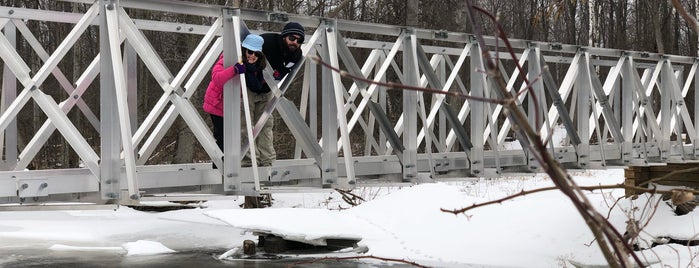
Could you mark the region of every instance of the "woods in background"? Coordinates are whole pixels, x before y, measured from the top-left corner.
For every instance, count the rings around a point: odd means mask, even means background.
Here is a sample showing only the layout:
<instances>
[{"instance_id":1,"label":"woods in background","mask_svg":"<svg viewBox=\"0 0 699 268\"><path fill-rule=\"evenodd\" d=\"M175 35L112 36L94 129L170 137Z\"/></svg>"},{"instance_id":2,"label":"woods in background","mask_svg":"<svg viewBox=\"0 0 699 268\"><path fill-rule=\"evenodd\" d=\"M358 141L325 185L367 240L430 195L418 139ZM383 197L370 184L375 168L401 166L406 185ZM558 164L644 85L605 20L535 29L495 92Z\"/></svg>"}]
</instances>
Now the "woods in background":
<instances>
[{"instance_id":1,"label":"woods in background","mask_svg":"<svg viewBox=\"0 0 699 268\"><path fill-rule=\"evenodd\" d=\"M474 2L498 16L509 37L540 41L691 56L697 56L697 36L667 0L542 0L522 1L500 0L479 0ZM425 0L247 0L191 0L191 2L284 12L385 24L404 25L409 21L421 28L461 32L472 32L464 9L464 1L456 0L429 1ZM180 163L203 160L208 157L201 149L188 127L179 119L148 163ZM200 39L200 35L187 35L162 32L144 32L173 73L180 68ZM92 26L79 40L77 44L58 66L69 79L76 80L99 51L99 35L97 26ZM57 131L31 164L30 168L77 167L80 160ZM162 89L139 61L138 121L141 122L162 94ZM27 25L49 53L53 52L73 25L28 20ZM50 0L0 0L2 6L38 8L83 13L89 5ZM28 105L20 114L19 137L20 151L46 119L40 109ZM203 22L201 18L169 13L129 10L131 17L163 21L210 25L213 20ZM68 114L72 121L83 133L99 152L99 133L82 114L74 109ZM17 38L18 50L32 70L38 70L43 62L23 38ZM284 129L276 130L280 159L293 155L292 136L283 134ZM49 77L41 88L59 102L68 96L54 77ZM94 82L82 97L95 114L99 116L98 82ZM697 15L697 0L686 0L682 3L691 14ZM202 83L199 90L191 99L191 103L200 103L206 83ZM248 25L274 31L282 25ZM494 34L493 24L484 19L485 31ZM417 18L407 18L408 14L417 14ZM293 99L294 89L286 93ZM274 125L285 128L281 121ZM409 1L415 1L418 5L410 5Z\"/></svg>"}]
</instances>

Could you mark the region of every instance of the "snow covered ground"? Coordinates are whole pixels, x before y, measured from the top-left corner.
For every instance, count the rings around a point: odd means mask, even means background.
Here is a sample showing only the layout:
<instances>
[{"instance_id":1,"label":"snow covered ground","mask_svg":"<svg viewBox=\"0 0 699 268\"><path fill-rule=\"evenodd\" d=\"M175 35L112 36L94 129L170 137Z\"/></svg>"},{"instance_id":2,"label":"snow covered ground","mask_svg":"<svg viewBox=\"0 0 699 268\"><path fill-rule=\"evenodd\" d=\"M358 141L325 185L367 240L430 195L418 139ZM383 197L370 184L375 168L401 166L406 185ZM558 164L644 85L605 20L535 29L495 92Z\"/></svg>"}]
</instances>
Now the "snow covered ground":
<instances>
[{"instance_id":1,"label":"snow covered ground","mask_svg":"<svg viewBox=\"0 0 699 268\"><path fill-rule=\"evenodd\" d=\"M229 249L240 248L245 239L258 240L249 230L279 233L290 239L322 244L325 238L350 237L361 239L359 245L368 249L367 253L350 253L406 260L429 266L443 267L569 267L573 264L600 265L606 263L590 232L567 198L557 191L544 192L521 197L495 205L473 209L461 215L443 213L440 209L456 209L513 194L522 190L553 186L544 175L523 174L494 179L478 179L455 182L432 183L398 188L357 188L353 192L368 200L357 207L351 207L335 192L274 194L273 208L240 210L242 199L210 201L202 204L200 208L161 212L143 212L124 207L114 210L9 212L0 212L0 264L17 261L18 256L4 255L3 251L31 250L67 251L118 255L124 258L157 254L174 254L178 252L205 249L225 254ZM698 233L699 219L696 212L676 217L669 205L659 201L657 196L641 196L634 200L624 199L614 204L625 193L622 189L589 192L588 198L622 232L626 227L627 215L633 215L647 225L641 235L643 245L650 244L655 236L672 236L679 239L691 239ZM697 247L669 244L638 252L642 259L654 267L694 267ZM623 182L623 169L570 171L580 185L618 184ZM364 259L360 262L376 263L380 261Z\"/></svg>"}]
</instances>

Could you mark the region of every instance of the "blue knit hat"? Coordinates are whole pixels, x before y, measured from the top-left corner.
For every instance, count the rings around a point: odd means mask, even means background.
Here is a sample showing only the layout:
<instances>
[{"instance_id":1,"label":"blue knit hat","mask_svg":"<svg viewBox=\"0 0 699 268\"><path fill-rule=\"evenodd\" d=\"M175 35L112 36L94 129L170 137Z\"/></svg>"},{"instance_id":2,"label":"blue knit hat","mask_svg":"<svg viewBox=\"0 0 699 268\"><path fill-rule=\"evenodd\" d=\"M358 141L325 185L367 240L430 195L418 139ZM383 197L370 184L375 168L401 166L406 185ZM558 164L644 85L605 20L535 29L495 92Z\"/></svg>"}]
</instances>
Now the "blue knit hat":
<instances>
[{"instance_id":1,"label":"blue knit hat","mask_svg":"<svg viewBox=\"0 0 699 268\"><path fill-rule=\"evenodd\" d=\"M262 51L262 46L264 42L264 40L260 35L252 34L248 34L242 43L242 47L243 47L251 51Z\"/></svg>"},{"instance_id":2,"label":"blue knit hat","mask_svg":"<svg viewBox=\"0 0 699 268\"><path fill-rule=\"evenodd\" d=\"M300 24L296 22L290 22L285 25L285 26L281 33L282 37L286 37L287 35L294 34L298 35L302 38L301 39L299 43L303 43L303 41L305 38L305 31L304 27Z\"/></svg>"}]
</instances>

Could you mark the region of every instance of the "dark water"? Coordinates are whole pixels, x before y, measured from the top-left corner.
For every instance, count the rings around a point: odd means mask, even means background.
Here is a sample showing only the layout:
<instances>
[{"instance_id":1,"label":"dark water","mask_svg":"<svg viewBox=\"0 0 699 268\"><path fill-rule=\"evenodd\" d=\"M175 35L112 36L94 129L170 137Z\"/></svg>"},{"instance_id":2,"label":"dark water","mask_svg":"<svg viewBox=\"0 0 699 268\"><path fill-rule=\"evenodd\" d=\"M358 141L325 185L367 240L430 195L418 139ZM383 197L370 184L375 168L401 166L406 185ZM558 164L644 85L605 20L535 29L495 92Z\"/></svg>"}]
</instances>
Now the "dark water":
<instances>
[{"instance_id":1,"label":"dark water","mask_svg":"<svg viewBox=\"0 0 699 268\"><path fill-rule=\"evenodd\" d=\"M349 268L370 267L412 267L405 264L387 263L378 265L374 263L370 264L354 260L348 260L338 261L326 260L319 262L309 263L317 259L310 257L266 256L256 259L233 259L219 260L218 256L226 251L215 251L179 252L171 254L144 256L126 256L122 254L111 252L86 252L39 250L26 250L3 250L0 254L0 267L6 268L19 267L23 268L28 267L119 267L185 267L189 268L210 267L268 267L272 268L279 267L345 267Z\"/></svg>"}]
</instances>

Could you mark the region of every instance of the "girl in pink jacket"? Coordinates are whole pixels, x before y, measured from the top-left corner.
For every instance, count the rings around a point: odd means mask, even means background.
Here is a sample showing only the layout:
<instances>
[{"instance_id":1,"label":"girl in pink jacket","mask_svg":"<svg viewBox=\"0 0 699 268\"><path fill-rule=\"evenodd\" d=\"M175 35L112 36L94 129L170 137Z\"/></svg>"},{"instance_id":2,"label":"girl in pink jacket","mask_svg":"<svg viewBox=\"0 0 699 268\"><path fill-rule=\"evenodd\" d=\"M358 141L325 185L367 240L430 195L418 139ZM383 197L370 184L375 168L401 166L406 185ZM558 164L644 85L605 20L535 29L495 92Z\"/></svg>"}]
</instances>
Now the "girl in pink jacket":
<instances>
[{"instance_id":1,"label":"girl in pink jacket","mask_svg":"<svg viewBox=\"0 0 699 268\"><path fill-rule=\"evenodd\" d=\"M248 89L254 92L261 90L264 82L262 72L265 67L266 61L261 51L262 47L264 41L261 36L253 34L248 34L242 43L243 61L227 68L223 68L223 55L221 55L211 71L211 80L207 88L204 98L203 110L210 114L213 125L213 135L219 148L223 151L223 87L226 82L240 74L244 74Z\"/></svg>"}]
</instances>

